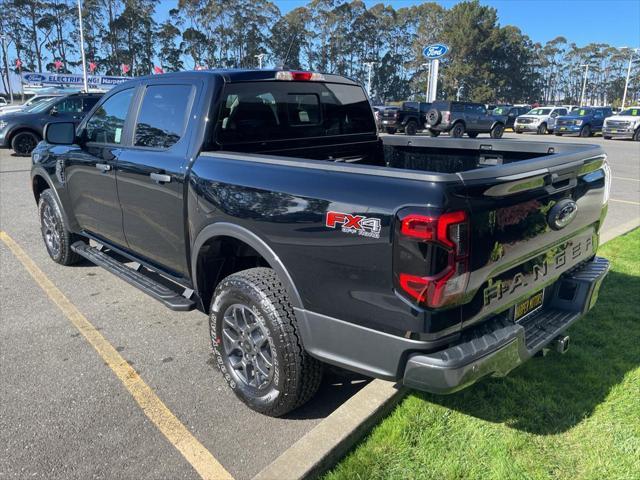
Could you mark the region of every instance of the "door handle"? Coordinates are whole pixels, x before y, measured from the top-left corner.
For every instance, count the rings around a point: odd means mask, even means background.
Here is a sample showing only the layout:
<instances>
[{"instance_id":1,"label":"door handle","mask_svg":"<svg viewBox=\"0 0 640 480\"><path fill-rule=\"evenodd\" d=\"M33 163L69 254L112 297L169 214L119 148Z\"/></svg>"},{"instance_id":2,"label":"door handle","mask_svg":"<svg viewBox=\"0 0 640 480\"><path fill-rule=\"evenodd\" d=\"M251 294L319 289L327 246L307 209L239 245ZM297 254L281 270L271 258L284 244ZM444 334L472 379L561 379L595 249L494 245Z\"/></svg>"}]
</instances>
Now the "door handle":
<instances>
[{"instance_id":1,"label":"door handle","mask_svg":"<svg viewBox=\"0 0 640 480\"><path fill-rule=\"evenodd\" d=\"M149 175L151 179L157 183L167 183L171 182L171 176L167 174L153 173Z\"/></svg>"},{"instance_id":2,"label":"door handle","mask_svg":"<svg viewBox=\"0 0 640 480\"><path fill-rule=\"evenodd\" d=\"M105 173L111 170L111 165L99 163L98 163L94 166L102 172Z\"/></svg>"}]
</instances>

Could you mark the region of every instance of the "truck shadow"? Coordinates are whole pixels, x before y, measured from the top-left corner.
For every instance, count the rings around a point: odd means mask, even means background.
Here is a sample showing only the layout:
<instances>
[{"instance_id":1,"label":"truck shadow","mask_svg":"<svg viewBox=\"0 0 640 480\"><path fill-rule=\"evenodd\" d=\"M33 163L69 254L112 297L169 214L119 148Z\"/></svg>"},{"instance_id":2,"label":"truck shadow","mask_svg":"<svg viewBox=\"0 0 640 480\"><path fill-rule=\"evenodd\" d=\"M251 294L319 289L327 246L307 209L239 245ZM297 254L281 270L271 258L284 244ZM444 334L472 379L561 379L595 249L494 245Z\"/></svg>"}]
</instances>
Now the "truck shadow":
<instances>
[{"instance_id":1,"label":"truck shadow","mask_svg":"<svg viewBox=\"0 0 640 480\"><path fill-rule=\"evenodd\" d=\"M512 428L540 435L551 435L567 431L592 415L595 409L623 379L627 373L640 365L640 278L612 271L602 286L598 302L591 312L567 331L571 338L572 346L564 356L553 352L543 358L537 356L504 378L487 379L467 389L449 396L413 393L427 401L491 422L503 423Z\"/></svg>"}]
</instances>

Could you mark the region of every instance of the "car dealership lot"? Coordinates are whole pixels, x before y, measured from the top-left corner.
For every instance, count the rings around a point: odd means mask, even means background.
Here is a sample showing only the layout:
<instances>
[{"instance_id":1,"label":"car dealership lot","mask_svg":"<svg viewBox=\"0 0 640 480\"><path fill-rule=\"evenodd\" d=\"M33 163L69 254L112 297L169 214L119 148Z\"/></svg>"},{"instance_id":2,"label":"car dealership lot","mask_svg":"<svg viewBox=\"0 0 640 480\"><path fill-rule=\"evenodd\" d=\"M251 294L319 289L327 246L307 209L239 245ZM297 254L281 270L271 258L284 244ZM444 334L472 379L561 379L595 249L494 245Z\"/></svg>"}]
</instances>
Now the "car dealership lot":
<instances>
[{"instance_id":1,"label":"car dealership lot","mask_svg":"<svg viewBox=\"0 0 640 480\"><path fill-rule=\"evenodd\" d=\"M47 478L197 478L197 473L147 416L106 362L93 348L69 318L69 312L55 305L56 292L45 292L5 242L0 242L0 376L0 478L26 477ZM29 186L29 159L10 156L9 150L0 150L0 230L5 231L100 335L135 370L165 406L232 476L249 479L308 431L364 383L360 381L351 382L334 374L326 381L320 394L308 405L284 419L273 419L256 414L235 399L212 364L208 336L207 317L198 312L174 313L102 269L85 263L75 267L62 267L49 260L41 240L35 205ZM604 229L612 229L640 217L640 143L628 141L606 141L600 137L586 139L507 133L504 138L552 142L601 143L607 152L614 177L609 212Z\"/></svg>"}]
</instances>

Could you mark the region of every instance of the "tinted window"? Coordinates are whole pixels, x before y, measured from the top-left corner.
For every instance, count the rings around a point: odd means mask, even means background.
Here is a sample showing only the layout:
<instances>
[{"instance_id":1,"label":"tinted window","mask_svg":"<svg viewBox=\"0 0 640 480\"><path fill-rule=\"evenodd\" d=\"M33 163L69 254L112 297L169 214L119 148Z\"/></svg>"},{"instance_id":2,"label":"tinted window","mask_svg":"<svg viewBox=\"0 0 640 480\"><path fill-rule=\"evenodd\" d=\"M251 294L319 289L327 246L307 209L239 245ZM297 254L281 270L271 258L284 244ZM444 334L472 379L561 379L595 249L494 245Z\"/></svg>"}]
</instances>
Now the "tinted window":
<instances>
[{"instance_id":1,"label":"tinted window","mask_svg":"<svg viewBox=\"0 0 640 480\"><path fill-rule=\"evenodd\" d=\"M376 130L370 105L361 87L341 84L330 84L311 82L260 82L229 84L225 87L222 105L217 124L217 140L222 143L245 143L257 141L291 139L365 133L372 133Z\"/></svg>"},{"instance_id":2,"label":"tinted window","mask_svg":"<svg viewBox=\"0 0 640 480\"><path fill-rule=\"evenodd\" d=\"M178 142L184 132L193 90L192 85L153 85L147 87L136 124L134 145L138 146L158 148L168 148Z\"/></svg>"},{"instance_id":3,"label":"tinted window","mask_svg":"<svg viewBox=\"0 0 640 480\"><path fill-rule=\"evenodd\" d=\"M100 97L85 97L83 103L83 112L87 112L91 110L96 103L98 102L99 98Z\"/></svg>"},{"instance_id":4,"label":"tinted window","mask_svg":"<svg viewBox=\"0 0 640 480\"><path fill-rule=\"evenodd\" d=\"M86 138L88 142L104 143L111 144L120 144L122 141L122 134L128 110L135 90L129 89L117 93L109 98L96 110L87 123L86 128Z\"/></svg>"},{"instance_id":5,"label":"tinted window","mask_svg":"<svg viewBox=\"0 0 640 480\"><path fill-rule=\"evenodd\" d=\"M78 113L82 112L82 97L71 97L63 100L59 102L55 105L56 110L61 113Z\"/></svg>"},{"instance_id":6,"label":"tinted window","mask_svg":"<svg viewBox=\"0 0 640 480\"><path fill-rule=\"evenodd\" d=\"M477 113L477 108L476 106L471 104L468 104L464 106L464 109L466 113Z\"/></svg>"}]
</instances>

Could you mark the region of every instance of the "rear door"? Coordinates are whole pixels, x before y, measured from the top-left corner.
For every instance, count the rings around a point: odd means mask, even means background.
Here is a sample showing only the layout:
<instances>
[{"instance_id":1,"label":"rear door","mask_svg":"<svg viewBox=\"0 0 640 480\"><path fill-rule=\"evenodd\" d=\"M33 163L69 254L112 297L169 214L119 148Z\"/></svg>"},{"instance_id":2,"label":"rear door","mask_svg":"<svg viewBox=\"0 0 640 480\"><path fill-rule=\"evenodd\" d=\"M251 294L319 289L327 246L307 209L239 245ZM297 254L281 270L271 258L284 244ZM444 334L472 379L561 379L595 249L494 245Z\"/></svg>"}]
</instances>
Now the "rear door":
<instances>
[{"instance_id":1,"label":"rear door","mask_svg":"<svg viewBox=\"0 0 640 480\"><path fill-rule=\"evenodd\" d=\"M606 202L608 187L604 152L598 147L593 146L593 155L584 150L572 154L573 147L568 147L567 153L556 153L531 160L527 160L466 172L460 174L466 186L470 212L470 256L468 292L473 298L463 309L463 319L468 325L494 312L505 311L534 294L542 291L562 273L593 256L597 247L597 232L606 212ZM494 148L488 155L498 159L502 154ZM554 146L556 152L562 147ZM548 149L544 144L540 149Z\"/></svg>"},{"instance_id":2,"label":"rear door","mask_svg":"<svg viewBox=\"0 0 640 480\"><path fill-rule=\"evenodd\" d=\"M129 248L136 254L177 276L188 275L184 208L185 176L189 138L187 125L197 92L196 84L187 81L155 82L142 86L132 128L132 145L120 151L117 172L118 192L123 214L123 226Z\"/></svg>"},{"instance_id":3,"label":"rear door","mask_svg":"<svg viewBox=\"0 0 640 480\"><path fill-rule=\"evenodd\" d=\"M466 131L477 131L479 128L478 110L476 104L464 104L464 118L466 126Z\"/></svg>"}]
</instances>

